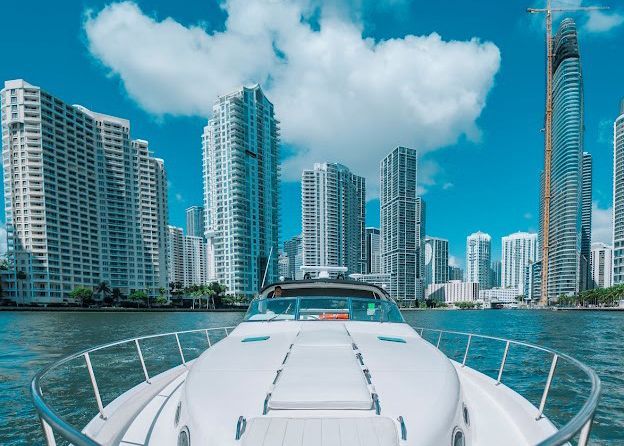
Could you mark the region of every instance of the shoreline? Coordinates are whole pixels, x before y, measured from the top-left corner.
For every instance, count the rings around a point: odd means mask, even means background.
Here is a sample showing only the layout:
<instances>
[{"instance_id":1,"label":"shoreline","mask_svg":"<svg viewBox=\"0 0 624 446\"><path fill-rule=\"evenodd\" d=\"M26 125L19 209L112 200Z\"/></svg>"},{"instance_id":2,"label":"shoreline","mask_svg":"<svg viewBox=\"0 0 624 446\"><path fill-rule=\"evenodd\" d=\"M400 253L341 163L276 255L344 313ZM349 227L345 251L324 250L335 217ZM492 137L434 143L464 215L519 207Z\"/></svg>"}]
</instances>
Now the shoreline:
<instances>
[{"instance_id":1,"label":"shoreline","mask_svg":"<svg viewBox=\"0 0 624 446\"><path fill-rule=\"evenodd\" d=\"M161 312L203 313L211 313L246 312L248 307L234 308L200 309L182 308L110 308L112 307L96 308L66 307L21 307L5 306L0 308L0 312L82 312L105 313L116 313Z\"/></svg>"}]
</instances>

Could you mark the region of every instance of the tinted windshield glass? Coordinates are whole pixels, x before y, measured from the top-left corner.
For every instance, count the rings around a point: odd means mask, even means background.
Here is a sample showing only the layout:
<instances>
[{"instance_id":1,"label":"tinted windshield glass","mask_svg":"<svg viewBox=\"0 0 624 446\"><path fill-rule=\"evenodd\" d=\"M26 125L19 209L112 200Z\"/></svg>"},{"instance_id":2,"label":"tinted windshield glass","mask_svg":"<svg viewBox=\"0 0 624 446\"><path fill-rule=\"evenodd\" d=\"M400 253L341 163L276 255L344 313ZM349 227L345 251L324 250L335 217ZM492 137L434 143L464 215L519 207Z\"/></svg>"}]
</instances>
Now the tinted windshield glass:
<instances>
[{"instance_id":1,"label":"tinted windshield glass","mask_svg":"<svg viewBox=\"0 0 624 446\"><path fill-rule=\"evenodd\" d=\"M245 317L245 320L253 321L282 320L294 319L297 306L297 299L285 298L280 299L260 299L252 301Z\"/></svg>"},{"instance_id":2,"label":"tinted windshield glass","mask_svg":"<svg viewBox=\"0 0 624 446\"><path fill-rule=\"evenodd\" d=\"M327 296L319 297L268 298L257 299L252 302L245 317L245 321L297 320L346 320L380 322L395 322L400 323L404 321L398 308L394 302L375 299Z\"/></svg>"}]
</instances>

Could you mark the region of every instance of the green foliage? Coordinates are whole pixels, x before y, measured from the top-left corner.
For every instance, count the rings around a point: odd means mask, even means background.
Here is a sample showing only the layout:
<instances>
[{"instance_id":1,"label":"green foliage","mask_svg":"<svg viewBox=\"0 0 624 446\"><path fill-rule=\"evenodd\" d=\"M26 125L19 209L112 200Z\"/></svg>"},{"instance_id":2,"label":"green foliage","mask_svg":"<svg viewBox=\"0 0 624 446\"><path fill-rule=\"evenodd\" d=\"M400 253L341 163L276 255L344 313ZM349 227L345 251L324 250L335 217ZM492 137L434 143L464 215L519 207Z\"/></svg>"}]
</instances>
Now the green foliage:
<instances>
[{"instance_id":1,"label":"green foliage","mask_svg":"<svg viewBox=\"0 0 624 446\"><path fill-rule=\"evenodd\" d=\"M131 301L135 301L137 304L137 308L138 308L141 302L146 302L148 298L148 297L147 293L143 290L134 290L129 294L128 299Z\"/></svg>"},{"instance_id":2,"label":"green foliage","mask_svg":"<svg viewBox=\"0 0 624 446\"><path fill-rule=\"evenodd\" d=\"M460 302L455 302L454 305L459 308L462 309L472 309L476 307L477 305L476 306L475 302L469 301L462 301Z\"/></svg>"},{"instance_id":3,"label":"green foliage","mask_svg":"<svg viewBox=\"0 0 624 446\"><path fill-rule=\"evenodd\" d=\"M607 288L596 288L583 291L577 295L569 296L563 295L559 296L556 303L560 306L612 306L617 305L618 301L624 299L624 283Z\"/></svg>"},{"instance_id":4,"label":"green foliage","mask_svg":"<svg viewBox=\"0 0 624 446\"><path fill-rule=\"evenodd\" d=\"M247 296L241 295L227 295L222 298L222 302L224 305L235 306L241 306L248 305L250 300Z\"/></svg>"},{"instance_id":5,"label":"green foliage","mask_svg":"<svg viewBox=\"0 0 624 446\"><path fill-rule=\"evenodd\" d=\"M93 296L94 296L93 292L90 288L82 287L77 287L70 292L69 297L73 299L82 306L87 305L93 302Z\"/></svg>"},{"instance_id":6,"label":"green foliage","mask_svg":"<svg viewBox=\"0 0 624 446\"><path fill-rule=\"evenodd\" d=\"M155 298L155 303L159 305L164 305L168 304L169 301L168 301L167 297L162 294Z\"/></svg>"}]
</instances>

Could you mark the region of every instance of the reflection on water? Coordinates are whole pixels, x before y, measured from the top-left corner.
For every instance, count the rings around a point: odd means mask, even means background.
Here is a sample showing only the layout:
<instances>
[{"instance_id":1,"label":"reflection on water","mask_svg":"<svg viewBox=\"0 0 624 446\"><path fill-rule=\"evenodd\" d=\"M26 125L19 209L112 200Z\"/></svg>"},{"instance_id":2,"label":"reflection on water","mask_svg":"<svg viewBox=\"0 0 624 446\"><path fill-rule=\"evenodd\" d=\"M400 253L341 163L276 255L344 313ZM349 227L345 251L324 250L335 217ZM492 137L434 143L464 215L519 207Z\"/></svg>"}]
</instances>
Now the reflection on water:
<instances>
[{"instance_id":1,"label":"reflection on water","mask_svg":"<svg viewBox=\"0 0 624 446\"><path fill-rule=\"evenodd\" d=\"M28 391L30 379L34 373L56 358L99 344L130 337L163 332L237 324L243 318L241 313L40 313L0 313L0 444L9 446L39 444L43 442ZM411 325L487 334L542 344L567 353L594 367L603 381L604 389L592 436L593 444L624 444L624 313L562 312L501 310L497 311L428 311L406 312L405 317ZM96 408L84 363L78 360L50 378L45 385L46 396L63 407L62 413L71 421L83 426L95 413ZM117 396L115 389L127 388L141 381L143 377L134 345L127 345L93 355L92 360L105 405ZM539 401L550 363L550 356L519 347L511 347L502 379L536 405ZM582 403L589 384L581 376L561 362L545 412L557 423L564 422ZM151 375L180 363L180 358L174 338L157 338L141 343L147 367ZM473 338L467 365L483 371L490 376L496 377L504 345ZM181 335L185 358L192 359L200 353L207 342L204 334ZM449 356L461 361L465 347L465 338L444 338L440 346ZM437 342L437 334L424 334L429 339Z\"/></svg>"}]
</instances>

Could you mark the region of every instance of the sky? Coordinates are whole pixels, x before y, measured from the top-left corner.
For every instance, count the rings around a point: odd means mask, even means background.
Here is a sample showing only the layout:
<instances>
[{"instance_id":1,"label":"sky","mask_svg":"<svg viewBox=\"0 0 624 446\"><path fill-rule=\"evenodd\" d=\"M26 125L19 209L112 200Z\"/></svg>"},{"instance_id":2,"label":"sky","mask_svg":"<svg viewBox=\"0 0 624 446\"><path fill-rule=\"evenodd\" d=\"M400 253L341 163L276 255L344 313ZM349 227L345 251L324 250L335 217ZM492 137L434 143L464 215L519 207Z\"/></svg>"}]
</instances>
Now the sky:
<instances>
[{"instance_id":1,"label":"sky","mask_svg":"<svg viewBox=\"0 0 624 446\"><path fill-rule=\"evenodd\" d=\"M155 156L165 159L169 183L170 224L184 226L184 209L202 203L201 134L217 96L259 82L276 109L282 134L281 241L301 232L300 171L316 162L340 162L367 179L367 226L379 226L379 161L398 144L419 151L419 188L427 206L426 235L448 238L452 264L464 265L466 235L481 230L493 236L493 259L500 258L501 237L515 231L538 231L539 177L543 164L543 137L545 48L543 16L527 15L525 7L542 7L544 0L480 1L366 0L229 0L220 2L207 0L66 1L59 3L37 0L3 4L0 80L22 78L71 104L81 104L92 110L130 119L132 138L147 139ZM621 50L624 39L624 8L613 0L604 0L610 11L566 14L577 20L585 89L585 150L593 155L593 240L610 242L612 194L612 127L624 89ZM554 6L567 7L581 4L581 0L554 0ZM555 15L555 27L564 15Z\"/></svg>"}]
</instances>

